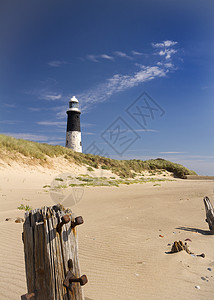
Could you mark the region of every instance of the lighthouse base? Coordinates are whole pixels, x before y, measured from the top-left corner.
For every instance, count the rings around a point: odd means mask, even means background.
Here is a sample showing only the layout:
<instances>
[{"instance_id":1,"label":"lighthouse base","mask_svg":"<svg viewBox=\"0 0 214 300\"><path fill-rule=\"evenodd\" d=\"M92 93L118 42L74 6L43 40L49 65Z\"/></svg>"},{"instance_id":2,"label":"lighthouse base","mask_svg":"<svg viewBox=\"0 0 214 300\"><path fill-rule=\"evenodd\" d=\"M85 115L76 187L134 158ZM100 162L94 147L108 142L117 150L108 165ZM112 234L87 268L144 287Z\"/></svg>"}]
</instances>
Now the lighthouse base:
<instances>
[{"instance_id":1,"label":"lighthouse base","mask_svg":"<svg viewBox=\"0 0 214 300\"><path fill-rule=\"evenodd\" d=\"M82 149L81 136L81 132L79 131L68 131L66 134L66 146L67 148L71 148L73 150L77 152L81 152L82 154Z\"/></svg>"}]
</instances>

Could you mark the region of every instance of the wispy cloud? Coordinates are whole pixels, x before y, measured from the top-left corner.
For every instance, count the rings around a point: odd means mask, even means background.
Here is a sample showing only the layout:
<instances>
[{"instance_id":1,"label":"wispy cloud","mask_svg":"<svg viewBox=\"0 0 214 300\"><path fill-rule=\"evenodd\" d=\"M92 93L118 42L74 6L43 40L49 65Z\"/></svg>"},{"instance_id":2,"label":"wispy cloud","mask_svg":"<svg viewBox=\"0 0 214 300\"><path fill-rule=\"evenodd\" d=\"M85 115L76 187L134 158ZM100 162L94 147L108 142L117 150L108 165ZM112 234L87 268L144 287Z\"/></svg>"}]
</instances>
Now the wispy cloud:
<instances>
[{"instance_id":1,"label":"wispy cloud","mask_svg":"<svg viewBox=\"0 0 214 300\"><path fill-rule=\"evenodd\" d=\"M44 80L39 82L38 86L24 91L25 94L36 97L37 99L44 100L52 101L59 100L61 101L63 97L62 96L61 91L60 93L58 86L58 82L54 79L50 78L46 80Z\"/></svg>"},{"instance_id":2,"label":"wispy cloud","mask_svg":"<svg viewBox=\"0 0 214 300\"><path fill-rule=\"evenodd\" d=\"M113 95L117 93L125 91L132 88L149 81L153 80L157 78L166 77L167 74L176 70L175 66L171 59L173 54L174 54L178 51L172 47L178 44L178 43L174 41L167 40L160 43L152 43L152 47L155 48L150 55L154 55L155 53L159 57L157 62L149 65L144 65L136 61L136 59L140 59L143 54L148 56L148 62L149 60L149 55L136 51L132 50L130 52L132 56L130 56L126 53L121 51L116 51L111 55L106 54L96 55L88 55L87 58L94 62L99 62L100 58L104 58L108 60L112 60L117 58L129 59L131 64L136 68L136 72L123 74L118 73L107 79L93 88L76 95L80 101L81 105L81 111L86 112L92 106L97 103L100 103L106 101ZM57 114L57 118L64 118L66 106L62 106L57 108L58 112Z\"/></svg>"},{"instance_id":3,"label":"wispy cloud","mask_svg":"<svg viewBox=\"0 0 214 300\"><path fill-rule=\"evenodd\" d=\"M91 132L87 132L83 131L82 134L85 135L95 135L95 133Z\"/></svg>"},{"instance_id":4,"label":"wispy cloud","mask_svg":"<svg viewBox=\"0 0 214 300\"><path fill-rule=\"evenodd\" d=\"M177 50L172 48L174 46L178 44L178 42L174 41L167 40L165 41L164 41L160 43L152 43L153 48L159 49L159 51L155 54L161 55L159 56L164 56L167 60L170 59L173 54L177 53Z\"/></svg>"},{"instance_id":5,"label":"wispy cloud","mask_svg":"<svg viewBox=\"0 0 214 300\"><path fill-rule=\"evenodd\" d=\"M170 59L173 53L174 54L178 51L174 49L164 49L166 50L161 50L158 54L161 56L165 56L166 59Z\"/></svg>"},{"instance_id":6,"label":"wispy cloud","mask_svg":"<svg viewBox=\"0 0 214 300\"><path fill-rule=\"evenodd\" d=\"M41 135L37 135L29 133L13 133L7 132L3 134L14 137L20 139L24 139L34 141L43 141L43 142L48 140L50 138L47 136Z\"/></svg>"},{"instance_id":7,"label":"wispy cloud","mask_svg":"<svg viewBox=\"0 0 214 300\"><path fill-rule=\"evenodd\" d=\"M41 98L39 99L52 100L54 101L55 100L59 100L63 97L62 96L61 94L56 95L52 94L54 95L49 94L45 94L40 96Z\"/></svg>"},{"instance_id":8,"label":"wispy cloud","mask_svg":"<svg viewBox=\"0 0 214 300\"><path fill-rule=\"evenodd\" d=\"M93 62L100 62L97 60L97 56L95 55L87 55L87 59Z\"/></svg>"},{"instance_id":9,"label":"wispy cloud","mask_svg":"<svg viewBox=\"0 0 214 300\"><path fill-rule=\"evenodd\" d=\"M106 54L101 54L100 57L104 59L110 60L114 60L114 57L111 56Z\"/></svg>"},{"instance_id":10,"label":"wispy cloud","mask_svg":"<svg viewBox=\"0 0 214 300\"><path fill-rule=\"evenodd\" d=\"M156 48L171 47L177 44L179 42L169 40L165 40L167 41L164 41L160 43L152 43L152 45L155 49Z\"/></svg>"},{"instance_id":11,"label":"wispy cloud","mask_svg":"<svg viewBox=\"0 0 214 300\"><path fill-rule=\"evenodd\" d=\"M93 55L95 54L90 54L86 56L86 59L96 63L100 62L101 59L105 59L110 61L114 61L116 57L123 58L131 60L134 58L128 55L124 52L120 51L114 51L112 55L106 54L101 54ZM132 55L139 56L139 55L143 55L142 53L134 51L132 51ZM83 61L85 60L83 59L82 59Z\"/></svg>"},{"instance_id":12,"label":"wispy cloud","mask_svg":"<svg viewBox=\"0 0 214 300\"><path fill-rule=\"evenodd\" d=\"M132 57L121 51L115 51L114 54L119 57L128 59L132 60Z\"/></svg>"},{"instance_id":13,"label":"wispy cloud","mask_svg":"<svg viewBox=\"0 0 214 300\"><path fill-rule=\"evenodd\" d=\"M42 110L41 106L40 108L38 107L28 107L27 109L34 112L38 112Z\"/></svg>"},{"instance_id":14,"label":"wispy cloud","mask_svg":"<svg viewBox=\"0 0 214 300\"><path fill-rule=\"evenodd\" d=\"M10 108L15 108L17 106L14 104L5 103L4 106Z\"/></svg>"},{"instance_id":15,"label":"wispy cloud","mask_svg":"<svg viewBox=\"0 0 214 300\"><path fill-rule=\"evenodd\" d=\"M50 144L56 144L61 143L65 141L65 139L64 137L62 138L54 136L50 137L50 136L43 135L39 135L30 133L16 133L6 132L5 135L11 136L18 139L23 139L38 142L48 142Z\"/></svg>"},{"instance_id":16,"label":"wispy cloud","mask_svg":"<svg viewBox=\"0 0 214 300\"><path fill-rule=\"evenodd\" d=\"M151 129L136 129L133 131L140 132L159 132L159 130Z\"/></svg>"},{"instance_id":17,"label":"wispy cloud","mask_svg":"<svg viewBox=\"0 0 214 300\"><path fill-rule=\"evenodd\" d=\"M86 111L90 105L100 102L104 102L114 94L120 92L124 91L131 88L148 81L161 77L165 77L170 70L171 69L164 66L160 66L154 65L155 66L150 66L138 65L139 70L132 74L128 74L124 75L120 74L116 74L112 77L108 79L103 83L92 89L84 93L77 95L77 96L81 101L82 111Z\"/></svg>"},{"instance_id":18,"label":"wispy cloud","mask_svg":"<svg viewBox=\"0 0 214 300\"><path fill-rule=\"evenodd\" d=\"M114 59L114 57L106 54L94 55L90 54L89 56L88 54L86 58L91 61L93 62L97 62L95 63L99 62L100 57L102 59L104 59L113 61Z\"/></svg>"},{"instance_id":19,"label":"wispy cloud","mask_svg":"<svg viewBox=\"0 0 214 300\"><path fill-rule=\"evenodd\" d=\"M16 120L2 120L1 119L0 124L11 125L17 124L22 122L24 121Z\"/></svg>"},{"instance_id":20,"label":"wispy cloud","mask_svg":"<svg viewBox=\"0 0 214 300\"><path fill-rule=\"evenodd\" d=\"M36 123L39 125L48 126L60 126L58 127L62 126L65 126L66 124L66 122L62 121L51 121L53 122L49 121L41 121Z\"/></svg>"},{"instance_id":21,"label":"wispy cloud","mask_svg":"<svg viewBox=\"0 0 214 300\"><path fill-rule=\"evenodd\" d=\"M47 62L49 63L47 64L51 67L59 67L68 63L66 61L62 61L56 60L54 61Z\"/></svg>"},{"instance_id":22,"label":"wispy cloud","mask_svg":"<svg viewBox=\"0 0 214 300\"><path fill-rule=\"evenodd\" d=\"M133 49L132 54L138 56L145 55L143 53L136 51L135 52Z\"/></svg>"},{"instance_id":23,"label":"wispy cloud","mask_svg":"<svg viewBox=\"0 0 214 300\"><path fill-rule=\"evenodd\" d=\"M173 151L169 151L167 152L159 152L159 154L185 154L188 152L179 152Z\"/></svg>"}]
</instances>

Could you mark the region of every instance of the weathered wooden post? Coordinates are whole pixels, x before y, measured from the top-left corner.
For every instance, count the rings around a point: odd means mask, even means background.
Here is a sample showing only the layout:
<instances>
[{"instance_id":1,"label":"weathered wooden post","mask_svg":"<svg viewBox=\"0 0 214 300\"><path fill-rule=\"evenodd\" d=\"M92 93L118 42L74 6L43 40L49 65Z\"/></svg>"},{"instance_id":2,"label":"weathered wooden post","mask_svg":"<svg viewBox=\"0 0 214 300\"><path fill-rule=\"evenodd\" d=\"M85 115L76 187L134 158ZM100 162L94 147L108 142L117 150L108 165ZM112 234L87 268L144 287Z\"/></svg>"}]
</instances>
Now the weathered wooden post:
<instances>
[{"instance_id":1,"label":"weathered wooden post","mask_svg":"<svg viewBox=\"0 0 214 300\"><path fill-rule=\"evenodd\" d=\"M46 300L85 300L81 286L87 283L87 277L84 275L80 277L80 270L78 256L78 247L76 226L83 223L82 217L75 218L70 210L66 210L60 205L56 205L52 207L46 207L39 209L35 209L25 215L25 221L23 227L23 236L25 259L26 276L28 291L26 295L21 296L21 299Z\"/></svg>"},{"instance_id":2,"label":"weathered wooden post","mask_svg":"<svg viewBox=\"0 0 214 300\"><path fill-rule=\"evenodd\" d=\"M206 222L208 223L210 231L211 231L211 234L214 234L214 212L213 207L208 197L206 197L203 199L204 203L206 212Z\"/></svg>"}]
</instances>

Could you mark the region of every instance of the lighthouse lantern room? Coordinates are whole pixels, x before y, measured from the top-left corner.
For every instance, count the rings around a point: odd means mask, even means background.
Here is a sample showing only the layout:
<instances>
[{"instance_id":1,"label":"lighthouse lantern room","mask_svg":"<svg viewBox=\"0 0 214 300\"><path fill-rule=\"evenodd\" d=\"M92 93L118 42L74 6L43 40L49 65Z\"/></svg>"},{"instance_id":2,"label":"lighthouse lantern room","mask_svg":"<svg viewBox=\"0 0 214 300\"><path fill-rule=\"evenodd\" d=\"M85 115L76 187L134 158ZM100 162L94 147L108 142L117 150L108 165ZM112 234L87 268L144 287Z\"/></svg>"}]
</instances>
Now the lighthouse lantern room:
<instances>
[{"instance_id":1,"label":"lighthouse lantern room","mask_svg":"<svg viewBox=\"0 0 214 300\"><path fill-rule=\"evenodd\" d=\"M70 100L69 103L69 107L67 111L67 123L66 142L66 147L70 148L77 152L82 152L81 132L80 127L80 115L81 113L79 107L79 102L74 95Z\"/></svg>"}]
</instances>

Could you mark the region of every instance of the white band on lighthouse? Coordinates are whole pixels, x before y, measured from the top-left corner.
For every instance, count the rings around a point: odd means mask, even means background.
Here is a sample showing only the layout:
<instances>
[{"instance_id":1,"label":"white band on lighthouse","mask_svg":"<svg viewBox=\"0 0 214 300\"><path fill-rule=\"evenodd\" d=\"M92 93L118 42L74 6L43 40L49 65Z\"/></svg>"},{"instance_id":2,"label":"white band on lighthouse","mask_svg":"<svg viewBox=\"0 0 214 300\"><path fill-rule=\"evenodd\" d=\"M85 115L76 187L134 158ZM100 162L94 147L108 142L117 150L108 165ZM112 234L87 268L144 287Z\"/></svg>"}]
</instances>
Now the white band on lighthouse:
<instances>
[{"instance_id":1,"label":"white band on lighthouse","mask_svg":"<svg viewBox=\"0 0 214 300\"><path fill-rule=\"evenodd\" d=\"M70 148L77 152L82 152L81 134L81 132L79 131L69 131L68 133L67 131L66 138L66 147Z\"/></svg>"}]
</instances>

